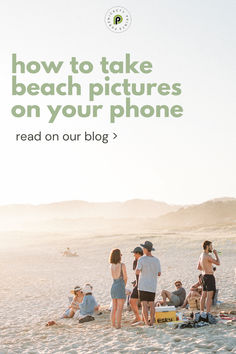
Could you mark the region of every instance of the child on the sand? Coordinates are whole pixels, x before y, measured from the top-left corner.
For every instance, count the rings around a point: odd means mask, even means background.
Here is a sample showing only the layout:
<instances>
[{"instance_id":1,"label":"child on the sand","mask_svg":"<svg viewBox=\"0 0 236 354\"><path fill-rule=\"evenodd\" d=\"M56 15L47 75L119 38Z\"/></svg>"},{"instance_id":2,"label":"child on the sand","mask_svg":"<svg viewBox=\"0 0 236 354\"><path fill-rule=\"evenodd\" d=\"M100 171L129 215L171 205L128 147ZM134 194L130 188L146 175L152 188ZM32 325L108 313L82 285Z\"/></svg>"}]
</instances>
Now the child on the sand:
<instances>
[{"instance_id":1,"label":"child on the sand","mask_svg":"<svg viewBox=\"0 0 236 354\"><path fill-rule=\"evenodd\" d=\"M94 320L94 319L93 315L95 310L96 312L99 308L99 306L96 301L93 295L92 296L92 291L93 287L89 284L85 284L83 291L84 296L83 301L80 305L79 303L79 308L76 313L74 317L74 318L78 318L80 323L87 322Z\"/></svg>"},{"instance_id":2,"label":"child on the sand","mask_svg":"<svg viewBox=\"0 0 236 354\"><path fill-rule=\"evenodd\" d=\"M79 305L82 303L84 295L80 286L77 286L70 292L75 295L74 296L72 301L68 310L66 310L63 316L63 318L72 318L78 310L79 309Z\"/></svg>"}]
</instances>

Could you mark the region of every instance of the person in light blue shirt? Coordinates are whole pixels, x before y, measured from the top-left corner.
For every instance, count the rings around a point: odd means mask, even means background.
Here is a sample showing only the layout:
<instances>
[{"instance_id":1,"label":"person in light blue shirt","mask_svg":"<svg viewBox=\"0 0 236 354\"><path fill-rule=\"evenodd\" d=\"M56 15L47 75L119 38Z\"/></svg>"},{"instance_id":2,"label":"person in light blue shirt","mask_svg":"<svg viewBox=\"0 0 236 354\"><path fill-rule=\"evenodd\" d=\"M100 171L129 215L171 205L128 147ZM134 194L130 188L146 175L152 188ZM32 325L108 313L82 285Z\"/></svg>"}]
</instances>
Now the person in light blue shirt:
<instances>
[{"instance_id":1,"label":"person in light blue shirt","mask_svg":"<svg viewBox=\"0 0 236 354\"><path fill-rule=\"evenodd\" d=\"M155 307L154 303L157 284L157 279L161 274L161 267L159 259L153 256L151 252L155 250L151 241L145 241L145 243L140 245L144 248L143 249L144 256L140 257L137 263L136 274L139 275L138 290L139 297L142 307L142 313L145 324L152 326L154 322L155 311ZM148 305L150 308L150 321L148 321Z\"/></svg>"},{"instance_id":2,"label":"person in light blue shirt","mask_svg":"<svg viewBox=\"0 0 236 354\"><path fill-rule=\"evenodd\" d=\"M83 291L84 297L82 302L79 306L79 310L76 313L74 317L78 319L80 323L86 322L94 320L94 319L93 315L95 310L96 312L99 308L99 306L96 301L94 296L92 294L92 287L90 284L86 284L83 289Z\"/></svg>"}]
</instances>

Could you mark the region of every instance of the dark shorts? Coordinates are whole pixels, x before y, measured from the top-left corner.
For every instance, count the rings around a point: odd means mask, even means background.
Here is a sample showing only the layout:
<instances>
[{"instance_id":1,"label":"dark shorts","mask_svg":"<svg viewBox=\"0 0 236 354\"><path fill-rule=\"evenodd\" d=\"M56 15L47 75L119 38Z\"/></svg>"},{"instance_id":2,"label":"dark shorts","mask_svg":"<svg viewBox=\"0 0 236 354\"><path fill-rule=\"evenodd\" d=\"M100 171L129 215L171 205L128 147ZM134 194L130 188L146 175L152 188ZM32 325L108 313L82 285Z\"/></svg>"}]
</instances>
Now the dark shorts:
<instances>
[{"instance_id":1,"label":"dark shorts","mask_svg":"<svg viewBox=\"0 0 236 354\"><path fill-rule=\"evenodd\" d=\"M139 290L141 291L138 291L140 301L142 302L143 301L154 302L155 298L155 293L151 292L143 291Z\"/></svg>"},{"instance_id":2,"label":"dark shorts","mask_svg":"<svg viewBox=\"0 0 236 354\"><path fill-rule=\"evenodd\" d=\"M215 293L216 289L215 278L213 274L207 274L203 275L203 291L214 291Z\"/></svg>"},{"instance_id":3,"label":"dark shorts","mask_svg":"<svg viewBox=\"0 0 236 354\"><path fill-rule=\"evenodd\" d=\"M134 299L138 299L138 290L136 285L133 289L132 293L131 294L130 298Z\"/></svg>"}]
</instances>

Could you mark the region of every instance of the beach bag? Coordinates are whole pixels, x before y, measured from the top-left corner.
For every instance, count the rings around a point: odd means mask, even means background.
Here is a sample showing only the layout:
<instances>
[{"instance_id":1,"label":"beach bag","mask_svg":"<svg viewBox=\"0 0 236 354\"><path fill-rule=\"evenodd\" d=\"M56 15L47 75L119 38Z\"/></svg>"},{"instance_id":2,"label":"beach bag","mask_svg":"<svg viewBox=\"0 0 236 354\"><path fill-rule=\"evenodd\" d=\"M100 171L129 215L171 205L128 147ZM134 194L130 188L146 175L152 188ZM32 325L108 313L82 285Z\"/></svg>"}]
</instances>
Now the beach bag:
<instances>
[{"instance_id":1,"label":"beach bag","mask_svg":"<svg viewBox=\"0 0 236 354\"><path fill-rule=\"evenodd\" d=\"M216 318L212 315L210 313L202 312L203 313L198 312L196 314L195 312L194 321L195 323L204 322L211 324L216 324L217 322Z\"/></svg>"},{"instance_id":2,"label":"beach bag","mask_svg":"<svg viewBox=\"0 0 236 354\"><path fill-rule=\"evenodd\" d=\"M212 315L209 313L208 316L208 323L212 324L216 324L217 322L216 318Z\"/></svg>"},{"instance_id":3,"label":"beach bag","mask_svg":"<svg viewBox=\"0 0 236 354\"><path fill-rule=\"evenodd\" d=\"M194 323L194 328L198 328L206 326L210 325L209 324L209 323L202 321L201 321L197 323Z\"/></svg>"},{"instance_id":4,"label":"beach bag","mask_svg":"<svg viewBox=\"0 0 236 354\"><path fill-rule=\"evenodd\" d=\"M83 317L79 319L79 323L83 323L93 321L96 319L92 316L90 315L86 315L88 316L83 316Z\"/></svg>"}]
</instances>

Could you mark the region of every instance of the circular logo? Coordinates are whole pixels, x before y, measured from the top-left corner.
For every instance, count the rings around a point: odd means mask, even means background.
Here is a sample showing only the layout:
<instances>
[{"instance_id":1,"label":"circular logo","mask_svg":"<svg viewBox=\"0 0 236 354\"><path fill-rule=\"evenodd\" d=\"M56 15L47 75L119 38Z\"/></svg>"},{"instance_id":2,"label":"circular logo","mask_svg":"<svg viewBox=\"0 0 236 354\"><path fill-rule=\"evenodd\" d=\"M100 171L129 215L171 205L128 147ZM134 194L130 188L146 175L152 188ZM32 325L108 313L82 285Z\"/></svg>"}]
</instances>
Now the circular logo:
<instances>
[{"instance_id":1,"label":"circular logo","mask_svg":"<svg viewBox=\"0 0 236 354\"><path fill-rule=\"evenodd\" d=\"M118 7L114 7L107 11L105 18L105 22L107 26L112 32L119 33L126 31L129 27L131 23L131 16L127 9L123 7L117 6Z\"/></svg>"}]
</instances>

